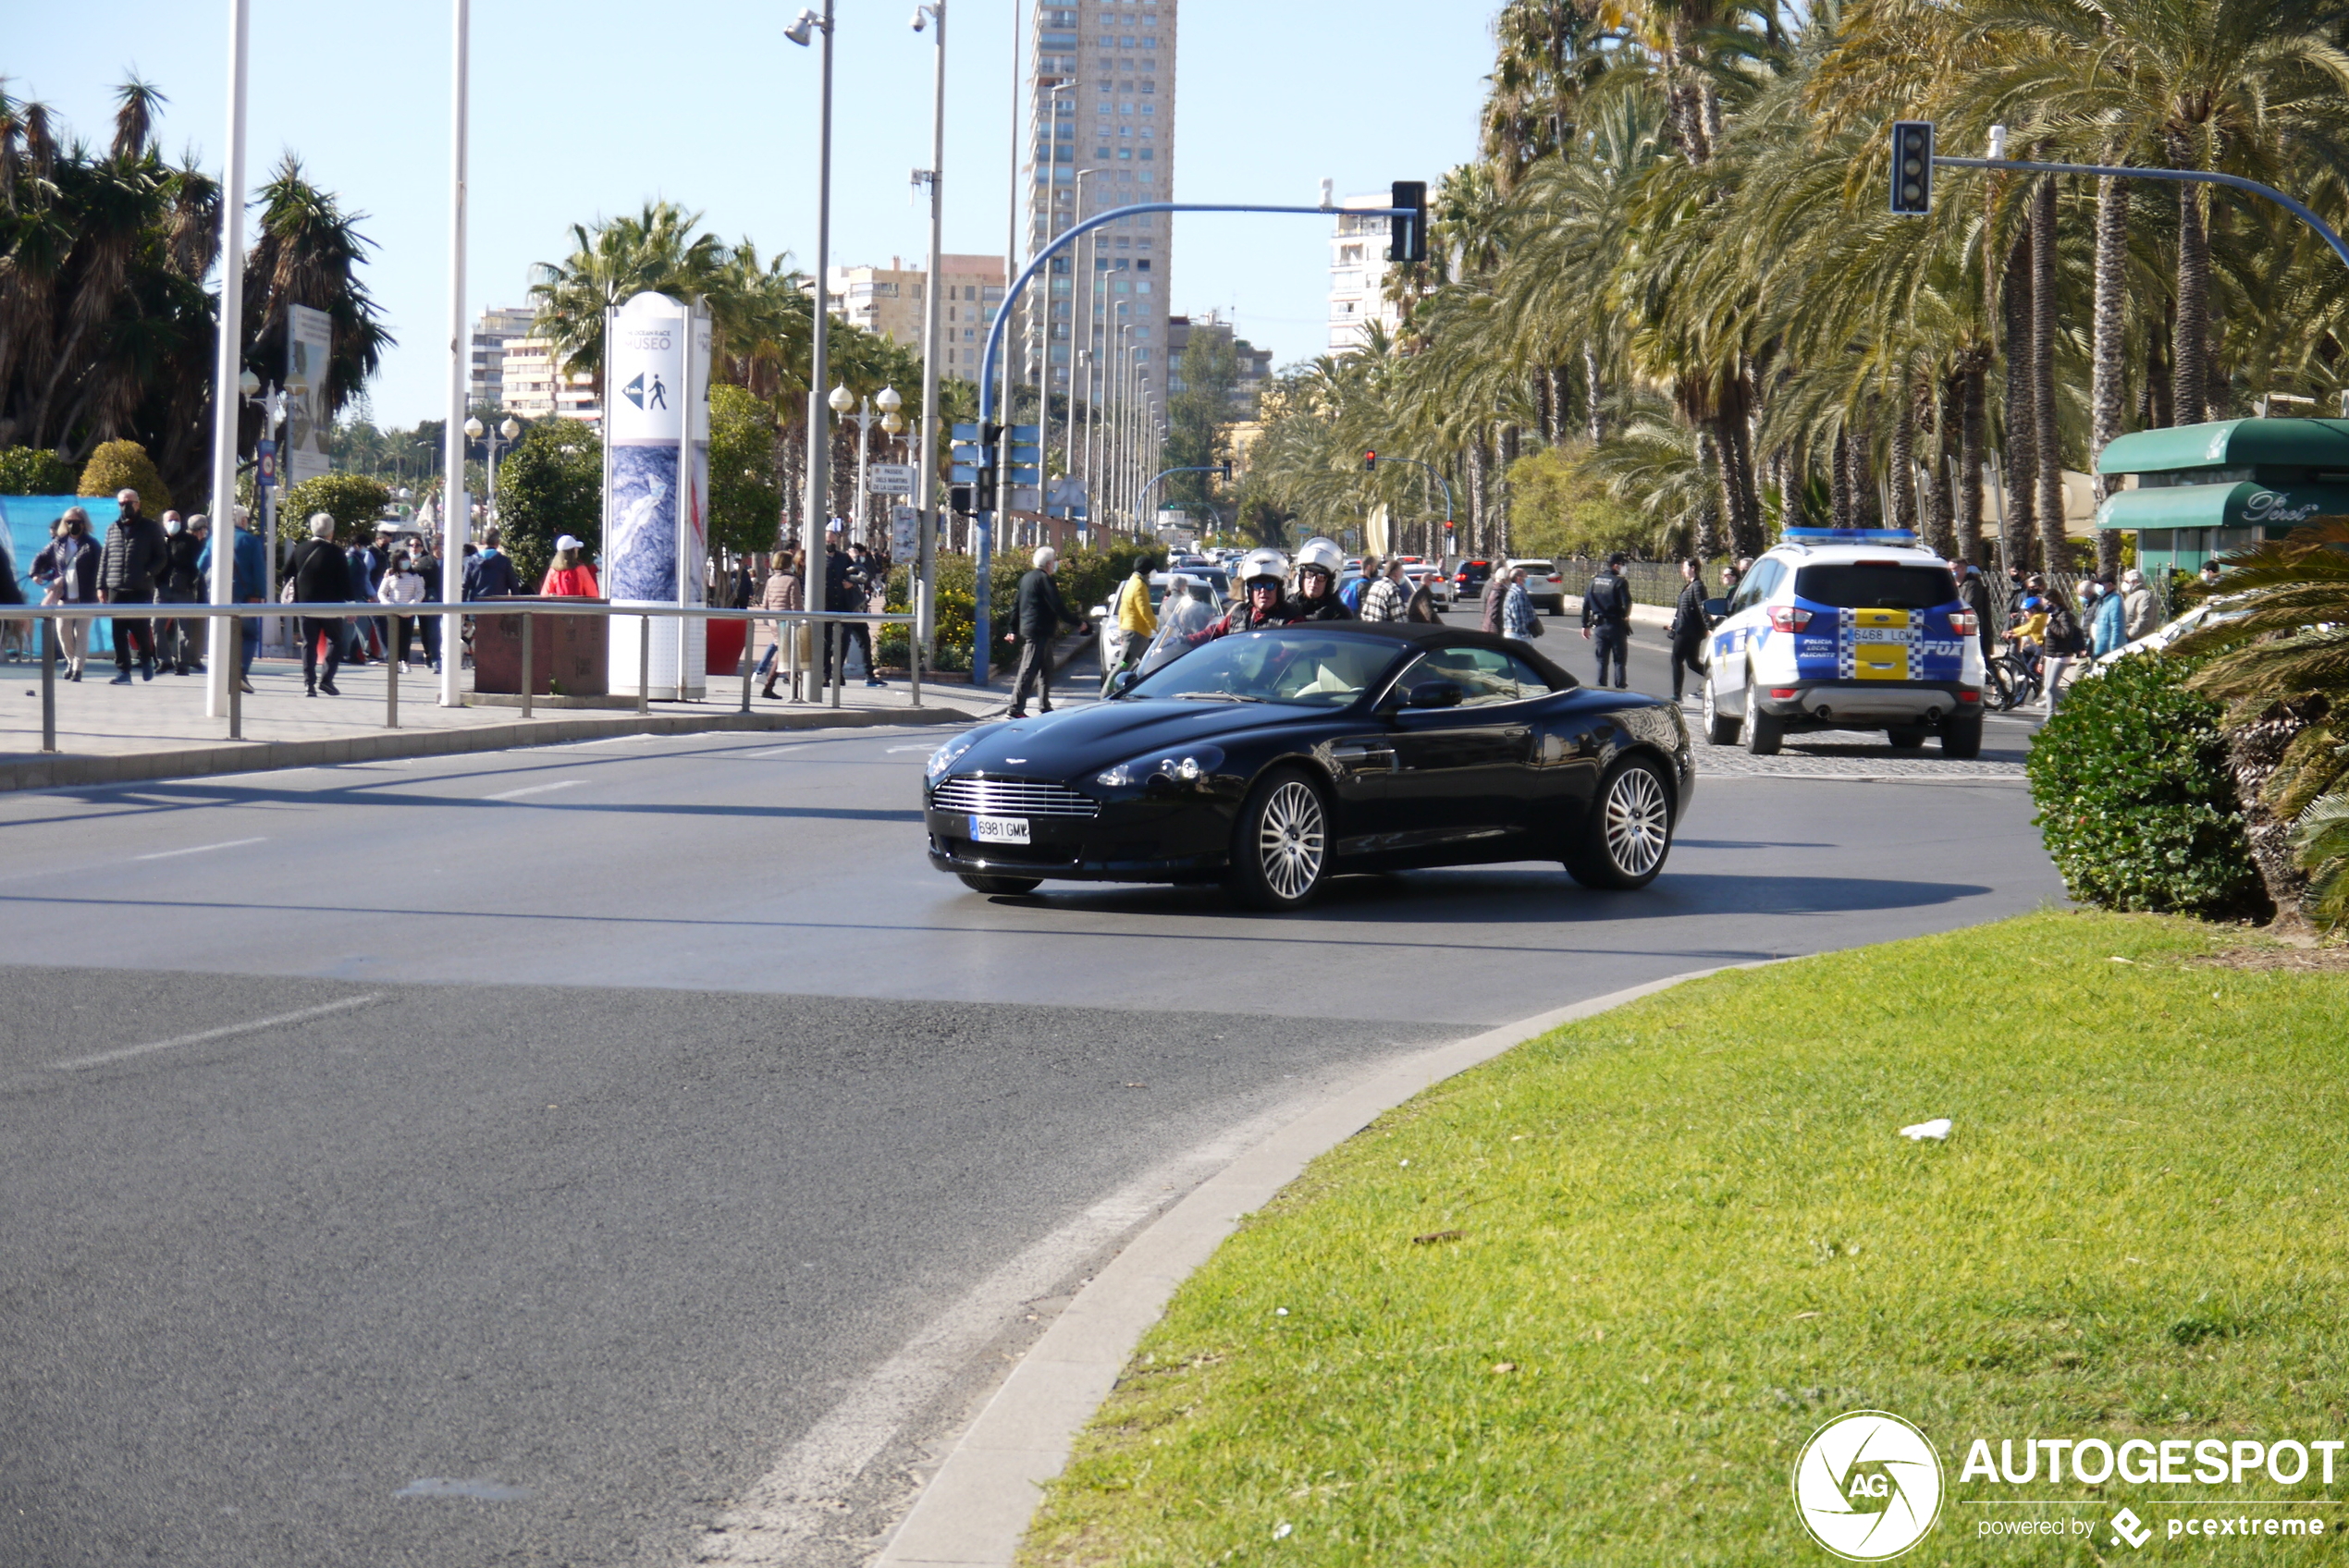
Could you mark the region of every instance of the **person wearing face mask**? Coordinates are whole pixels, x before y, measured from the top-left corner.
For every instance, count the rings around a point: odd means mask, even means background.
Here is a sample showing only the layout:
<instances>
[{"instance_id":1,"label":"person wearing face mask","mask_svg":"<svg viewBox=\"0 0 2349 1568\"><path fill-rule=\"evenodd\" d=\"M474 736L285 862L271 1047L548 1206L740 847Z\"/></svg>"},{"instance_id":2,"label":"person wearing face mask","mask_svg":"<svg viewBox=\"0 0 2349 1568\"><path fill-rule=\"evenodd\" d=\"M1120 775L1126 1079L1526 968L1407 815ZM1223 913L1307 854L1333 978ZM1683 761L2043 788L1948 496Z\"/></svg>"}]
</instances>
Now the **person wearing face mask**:
<instances>
[{"instance_id":1,"label":"person wearing face mask","mask_svg":"<svg viewBox=\"0 0 2349 1568\"><path fill-rule=\"evenodd\" d=\"M164 564L158 573L156 600L161 604L190 605L203 602L204 584L198 562L203 545L178 512L173 509L163 514L166 545ZM156 621L157 650L162 664L184 677L201 666L201 653L196 641L202 624L179 617Z\"/></svg>"},{"instance_id":2,"label":"person wearing face mask","mask_svg":"<svg viewBox=\"0 0 2349 1568\"><path fill-rule=\"evenodd\" d=\"M1336 580L1345 561L1343 552L1335 543L1324 537L1315 537L1301 546L1297 561L1297 592L1290 606L1292 621L1351 620L1357 619L1336 593Z\"/></svg>"},{"instance_id":3,"label":"person wearing face mask","mask_svg":"<svg viewBox=\"0 0 2349 1568\"><path fill-rule=\"evenodd\" d=\"M157 581L166 552L166 537L160 523L141 511L139 493L127 487L117 493L118 516L106 533L100 564L98 591L100 601L111 604L153 606ZM146 616L126 617L113 617L113 632L117 673L111 684L130 685L134 651L141 680L152 680L155 669L154 621Z\"/></svg>"},{"instance_id":4,"label":"person wearing face mask","mask_svg":"<svg viewBox=\"0 0 2349 1568\"><path fill-rule=\"evenodd\" d=\"M68 508L56 523L52 543L34 558L31 578L44 587L43 604L77 605L96 602L100 548L91 538L87 510L79 506ZM56 621L60 657L65 661L65 679L77 682L82 679L90 623L87 619L70 619Z\"/></svg>"}]
</instances>

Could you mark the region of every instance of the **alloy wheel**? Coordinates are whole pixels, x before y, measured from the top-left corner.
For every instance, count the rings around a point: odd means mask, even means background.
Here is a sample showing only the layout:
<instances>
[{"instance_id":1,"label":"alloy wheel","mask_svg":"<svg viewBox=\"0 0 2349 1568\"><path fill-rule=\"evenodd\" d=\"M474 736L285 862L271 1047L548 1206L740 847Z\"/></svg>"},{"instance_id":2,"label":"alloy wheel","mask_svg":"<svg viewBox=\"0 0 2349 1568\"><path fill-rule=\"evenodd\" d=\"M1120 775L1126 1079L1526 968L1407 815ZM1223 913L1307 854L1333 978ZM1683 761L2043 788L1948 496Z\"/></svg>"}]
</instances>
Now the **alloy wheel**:
<instances>
[{"instance_id":1,"label":"alloy wheel","mask_svg":"<svg viewBox=\"0 0 2349 1568\"><path fill-rule=\"evenodd\" d=\"M1605 836L1611 857L1625 875L1635 877L1646 876L1663 858L1668 842L1668 812L1662 784L1649 768L1637 766L1626 768L1610 787L1605 805Z\"/></svg>"},{"instance_id":2,"label":"alloy wheel","mask_svg":"<svg viewBox=\"0 0 2349 1568\"><path fill-rule=\"evenodd\" d=\"M1319 877L1324 854L1324 816L1319 797L1310 786L1298 779L1283 781L1264 802L1259 827L1260 861L1266 884L1284 901L1298 900L1310 890Z\"/></svg>"}]
</instances>

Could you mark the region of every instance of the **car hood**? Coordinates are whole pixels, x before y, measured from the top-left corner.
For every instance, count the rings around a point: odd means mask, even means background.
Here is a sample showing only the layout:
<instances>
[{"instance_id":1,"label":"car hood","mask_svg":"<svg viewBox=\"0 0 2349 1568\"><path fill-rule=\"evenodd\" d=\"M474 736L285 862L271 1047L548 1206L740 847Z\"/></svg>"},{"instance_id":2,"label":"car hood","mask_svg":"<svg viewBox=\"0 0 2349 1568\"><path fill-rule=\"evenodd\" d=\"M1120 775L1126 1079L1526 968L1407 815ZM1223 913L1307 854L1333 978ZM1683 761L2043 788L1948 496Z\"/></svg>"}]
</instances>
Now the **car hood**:
<instances>
[{"instance_id":1,"label":"car hood","mask_svg":"<svg viewBox=\"0 0 2349 1568\"><path fill-rule=\"evenodd\" d=\"M1113 765L1156 750L1218 741L1235 734L1331 716L1327 711L1285 704L1207 701L1125 699L1012 721L987 731L953 766L953 773L984 772L1051 777Z\"/></svg>"}]
</instances>

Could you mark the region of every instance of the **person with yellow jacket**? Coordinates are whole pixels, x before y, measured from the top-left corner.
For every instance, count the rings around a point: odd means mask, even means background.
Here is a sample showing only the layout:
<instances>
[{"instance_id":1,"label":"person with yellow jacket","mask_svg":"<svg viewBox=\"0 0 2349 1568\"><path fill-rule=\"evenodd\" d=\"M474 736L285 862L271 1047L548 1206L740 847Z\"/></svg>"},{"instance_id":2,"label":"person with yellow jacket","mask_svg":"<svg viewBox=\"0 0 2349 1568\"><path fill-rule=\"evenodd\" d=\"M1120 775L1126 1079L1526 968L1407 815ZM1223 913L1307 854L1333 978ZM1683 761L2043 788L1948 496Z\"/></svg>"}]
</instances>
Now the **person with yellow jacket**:
<instances>
[{"instance_id":1,"label":"person with yellow jacket","mask_svg":"<svg viewBox=\"0 0 2349 1568\"><path fill-rule=\"evenodd\" d=\"M1122 584L1116 603L1117 623L1123 637L1119 665L1121 670L1138 664L1158 629L1158 619L1151 607L1149 579L1154 564L1151 557L1146 554L1136 559L1132 575Z\"/></svg>"}]
</instances>

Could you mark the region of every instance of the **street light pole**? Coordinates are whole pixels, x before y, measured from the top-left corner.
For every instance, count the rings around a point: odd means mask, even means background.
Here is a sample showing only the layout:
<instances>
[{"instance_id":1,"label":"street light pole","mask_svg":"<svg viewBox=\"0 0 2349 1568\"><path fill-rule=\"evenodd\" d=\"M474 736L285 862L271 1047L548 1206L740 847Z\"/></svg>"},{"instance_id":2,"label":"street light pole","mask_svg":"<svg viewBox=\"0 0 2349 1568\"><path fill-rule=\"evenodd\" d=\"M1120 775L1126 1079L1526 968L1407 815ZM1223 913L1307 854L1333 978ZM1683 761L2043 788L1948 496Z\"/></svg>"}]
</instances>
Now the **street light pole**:
<instances>
[{"instance_id":1,"label":"street light pole","mask_svg":"<svg viewBox=\"0 0 2349 1568\"><path fill-rule=\"evenodd\" d=\"M463 422L466 418L470 357L465 305L465 268L467 257L470 0L452 0L451 212L449 266L449 410L444 428L444 477L440 598L450 611L443 617L439 704L445 707L461 706L461 650L462 548L470 531L470 507L465 488Z\"/></svg>"},{"instance_id":2,"label":"street light pole","mask_svg":"<svg viewBox=\"0 0 2349 1568\"><path fill-rule=\"evenodd\" d=\"M827 405L828 359L830 202L831 184L831 133L835 0L824 0L822 13L805 8L784 36L803 48L811 42L811 29L822 32L819 101L818 207L811 336L811 366L807 404L807 457L802 538L807 564L803 578L806 608L819 614L829 609L826 589L825 523L829 511L830 428Z\"/></svg>"},{"instance_id":3,"label":"street light pole","mask_svg":"<svg viewBox=\"0 0 2349 1568\"><path fill-rule=\"evenodd\" d=\"M1053 276L1047 269L1041 314L1042 344L1039 365L1039 472L1043 512L1049 517L1049 458L1052 435L1052 398L1058 374L1053 356ZM1057 173L1060 146L1057 97L1062 92L1074 91L1079 84L1073 79L1049 87L1044 93L1042 108L1053 132L1047 165L1047 198L1044 214L1047 245L1059 235L1063 227L1058 212Z\"/></svg>"},{"instance_id":4,"label":"street light pole","mask_svg":"<svg viewBox=\"0 0 2349 1568\"><path fill-rule=\"evenodd\" d=\"M221 301L213 398L215 424L212 499L214 548L209 599L223 606L233 601L234 514L238 466L244 244L246 112L249 49L249 0L229 0L228 141L221 190ZM240 678L241 631L232 617L216 616L209 625L206 710L209 717L227 716L233 680Z\"/></svg>"},{"instance_id":5,"label":"street light pole","mask_svg":"<svg viewBox=\"0 0 2349 1568\"><path fill-rule=\"evenodd\" d=\"M919 31L926 17L935 24L932 156L928 177L930 205L919 452L916 484L917 527L915 608L916 620L908 658L919 659L933 649L936 536L940 520L937 497L940 423L938 405L941 374L942 230L942 175L947 0L935 0L917 8L913 25Z\"/></svg>"},{"instance_id":6,"label":"street light pole","mask_svg":"<svg viewBox=\"0 0 2349 1568\"><path fill-rule=\"evenodd\" d=\"M1093 419L1091 369L1095 357L1092 351L1094 265L1099 254L1099 237L1087 232L1073 251L1077 270L1086 282L1083 323L1072 330L1073 347L1067 423L1064 434L1064 470L1072 475L1078 472L1076 423L1078 369L1082 365L1087 429L1088 435ZM1098 169L1077 169L1074 178L1074 218L1081 224L1085 215L1085 187L1088 178L1104 171ZM1095 502L1092 491L1092 477L1088 460L1082 476L1089 525ZM1075 312L1076 295L1073 278L1071 308Z\"/></svg>"}]
</instances>

